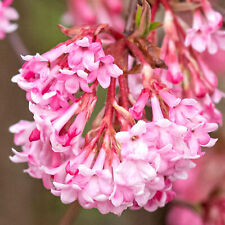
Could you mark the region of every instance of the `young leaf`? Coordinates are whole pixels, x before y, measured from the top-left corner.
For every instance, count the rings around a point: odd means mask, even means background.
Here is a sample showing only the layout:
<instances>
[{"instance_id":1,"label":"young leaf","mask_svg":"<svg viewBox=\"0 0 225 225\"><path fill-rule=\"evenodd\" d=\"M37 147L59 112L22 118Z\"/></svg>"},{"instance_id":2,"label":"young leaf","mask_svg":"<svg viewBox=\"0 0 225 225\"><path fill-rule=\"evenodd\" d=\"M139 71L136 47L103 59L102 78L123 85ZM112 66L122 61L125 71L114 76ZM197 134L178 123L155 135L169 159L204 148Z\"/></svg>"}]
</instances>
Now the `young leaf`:
<instances>
[{"instance_id":1,"label":"young leaf","mask_svg":"<svg viewBox=\"0 0 225 225\"><path fill-rule=\"evenodd\" d=\"M162 26L163 25L159 22L154 22L150 24L149 27L148 32L149 30L149 32L154 30Z\"/></svg>"},{"instance_id":2,"label":"young leaf","mask_svg":"<svg viewBox=\"0 0 225 225\"><path fill-rule=\"evenodd\" d=\"M145 35L148 30L149 25L151 17L151 12L150 7L147 1L145 0L143 0L143 3L141 9L140 21L138 21L139 25L137 28L137 30L131 35L134 37L139 37Z\"/></svg>"},{"instance_id":3,"label":"young leaf","mask_svg":"<svg viewBox=\"0 0 225 225\"><path fill-rule=\"evenodd\" d=\"M139 27L140 25L141 19L142 7L138 5L136 16L136 27Z\"/></svg>"}]
</instances>

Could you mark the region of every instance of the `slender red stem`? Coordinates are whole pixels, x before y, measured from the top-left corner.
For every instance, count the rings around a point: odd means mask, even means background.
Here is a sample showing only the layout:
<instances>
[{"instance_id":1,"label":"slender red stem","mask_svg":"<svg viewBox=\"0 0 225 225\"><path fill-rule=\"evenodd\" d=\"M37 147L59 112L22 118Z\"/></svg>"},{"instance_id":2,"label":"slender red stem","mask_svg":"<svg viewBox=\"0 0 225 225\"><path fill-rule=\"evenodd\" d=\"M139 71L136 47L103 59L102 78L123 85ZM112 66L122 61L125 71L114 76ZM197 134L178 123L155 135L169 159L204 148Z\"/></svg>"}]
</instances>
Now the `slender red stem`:
<instances>
[{"instance_id":1,"label":"slender red stem","mask_svg":"<svg viewBox=\"0 0 225 225\"><path fill-rule=\"evenodd\" d=\"M161 2L166 10L168 10L172 13L175 24L178 30L178 32L179 30L182 38L182 39L185 38L186 34L184 30L178 21L176 16L174 14L168 2L168 0L161 0Z\"/></svg>"},{"instance_id":2,"label":"slender red stem","mask_svg":"<svg viewBox=\"0 0 225 225\"><path fill-rule=\"evenodd\" d=\"M186 33L183 28L178 21L175 15L174 17L174 21L177 28L180 32L182 40L183 39L185 39L186 35ZM183 40L182 41L183 43Z\"/></svg>"},{"instance_id":3,"label":"slender red stem","mask_svg":"<svg viewBox=\"0 0 225 225\"><path fill-rule=\"evenodd\" d=\"M159 0L156 0L151 9L151 23L155 21L155 17L159 7ZM148 40L153 43L156 43L157 41L157 34L156 30L153 30L148 36Z\"/></svg>"},{"instance_id":4,"label":"slender red stem","mask_svg":"<svg viewBox=\"0 0 225 225\"><path fill-rule=\"evenodd\" d=\"M125 36L121 33L110 27L109 29L109 33L117 40L124 38Z\"/></svg>"},{"instance_id":5,"label":"slender red stem","mask_svg":"<svg viewBox=\"0 0 225 225\"><path fill-rule=\"evenodd\" d=\"M116 80L115 78L111 78L110 87L109 85L108 91L106 103L106 105L105 118L109 128L110 126L111 128L113 117L113 110L114 112L113 103L115 98L115 94Z\"/></svg>"},{"instance_id":6,"label":"slender red stem","mask_svg":"<svg viewBox=\"0 0 225 225\"><path fill-rule=\"evenodd\" d=\"M122 105L127 111L129 107L128 100L128 89L127 91L125 76L127 74L123 74L123 75L119 77L120 93L121 98L122 102Z\"/></svg>"},{"instance_id":7,"label":"slender red stem","mask_svg":"<svg viewBox=\"0 0 225 225\"><path fill-rule=\"evenodd\" d=\"M158 10L159 4L159 0L156 0L151 9L151 22L154 22L156 14Z\"/></svg>"},{"instance_id":8,"label":"slender red stem","mask_svg":"<svg viewBox=\"0 0 225 225\"><path fill-rule=\"evenodd\" d=\"M168 2L168 0L160 0L166 10L171 10L171 8Z\"/></svg>"},{"instance_id":9,"label":"slender red stem","mask_svg":"<svg viewBox=\"0 0 225 225\"><path fill-rule=\"evenodd\" d=\"M124 78L125 82L124 81L126 89L126 90L128 94L130 93L129 89L128 80L128 74L124 74Z\"/></svg>"}]
</instances>

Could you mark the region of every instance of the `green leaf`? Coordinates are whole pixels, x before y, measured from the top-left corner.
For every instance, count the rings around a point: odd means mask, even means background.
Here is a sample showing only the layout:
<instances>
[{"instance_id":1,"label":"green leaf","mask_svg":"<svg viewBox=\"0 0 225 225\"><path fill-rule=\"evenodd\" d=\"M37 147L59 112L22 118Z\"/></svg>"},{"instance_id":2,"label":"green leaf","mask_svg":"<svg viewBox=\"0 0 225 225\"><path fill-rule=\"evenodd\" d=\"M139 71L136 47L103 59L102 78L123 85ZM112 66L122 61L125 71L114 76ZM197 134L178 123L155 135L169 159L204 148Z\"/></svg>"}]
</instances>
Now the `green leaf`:
<instances>
[{"instance_id":1,"label":"green leaf","mask_svg":"<svg viewBox=\"0 0 225 225\"><path fill-rule=\"evenodd\" d=\"M136 16L136 27L139 27L141 22L141 21L142 7L138 5Z\"/></svg>"},{"instance_id":2,"label":"green leaf","mask_svg":"<svg viewBox=\"0 0 225 225\"><path fill-rule=\"evenodd\" d=\"M143 0L143 3L141 8L138 7L137 14L137 21L136 19L137 25L138 25L136 31L131 35L134 37L140 37L144 35L148 30L149 24L151 17L151 13L150 6L146 0Z\"/></svg>"},{"instance_id":3,"label":"green leaf","mask_svg":"<svg viewBox=\"0 0 225 225\"><path fill-rule=\"evenodd\" d=\"M162 26L163 25L159 22L154 22L150 24L148 30L150 32Z\"/></svg>"}]
</instances>

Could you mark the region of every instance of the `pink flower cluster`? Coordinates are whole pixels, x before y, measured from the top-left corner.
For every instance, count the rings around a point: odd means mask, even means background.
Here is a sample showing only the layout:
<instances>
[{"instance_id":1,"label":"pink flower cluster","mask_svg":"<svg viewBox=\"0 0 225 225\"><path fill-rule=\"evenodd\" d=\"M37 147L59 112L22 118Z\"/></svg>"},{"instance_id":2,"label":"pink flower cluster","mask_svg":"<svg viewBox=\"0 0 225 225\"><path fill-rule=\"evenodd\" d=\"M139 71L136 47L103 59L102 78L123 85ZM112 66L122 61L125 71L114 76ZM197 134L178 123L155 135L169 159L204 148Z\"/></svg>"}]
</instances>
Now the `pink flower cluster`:
<instances>
[{"instance_id":1,"label":"pink flower cluster","mask_svg":"<svg viewBox=\"0 0 225 225\"><path fill-rule=\"evenodd\" d=\"M117 65L113 63L113 57L109 55L105 55L100 42L92 42L91 38L85 37L83 39L75 41L68 41L59 45L57 47L42 55L37 54L34 56L26 56L22 58L27 61L19 72L21 73L12 78L12 81L18 83L18 85L27 92L27 99L34 103L45 106L50 105L52 109L66 108L70 105L70 101L74 102L75 98L74 96L80 89L84 92L91 93L92 91L89 85L97 80L102 87L105 88L109 87L111 77L118 78L123 72Z\"/></svg>"},{"instance_id":2,"label":"pink flower cluster","mask_svg":"<svg viewBox=\"0 0 225 225\"><path fill-rule=\"evenodd\" d=\"M184 32L180 26L176 26L177 22L175 17L172 12L166 10L165 21L164 26L166 34L163 42L162 51L162 57L168 65L168 70L164 70L158 71L158 75L173 91L175 95L181 98L185 97L192 98L196 99L200 104L202 111L201 113L211 122L222 123L222 114L216 109L215 104L220 102L221 98L225 96L222 92L217 89L217 77L215 73L208 67L207 62L203 60L202 56L197 52L186 47L183 43L184 39Z\"/></svg>"},{"instance_id":3,"label":"pink flower cluster","mask_svg":"<svg viewBox=\"0 0 225 225\"><path fill-rule=\"evenodd\" d=\"M15 162L28 162L27 172L32 176L43 180L44 185L55 195L60 197L63 203L70 203L76 200L85 208L96 208L103 214L111 212L119 215L127 208L135 209L144 208L149 211L153 211L171 201L175 194L172 186L176 180L187 178L187 171L195 165L192 160L203 156L202 147L212 147L217 139L210 138L209 133L216 130L221 120L220 112L215 108L214 102L218 102L223 94L217 90L217 78L195 51L191 51L182 43L184 32L179 26L172 11L167 9L164 28L166 34L163 44L162 57L168 65L168 70L158 69L152 69L163 64L159 58L157 48L142 37L132 37L128 38L114 30L103 28L104 32L113 37L114 43L108 44L104 43L107 53L103 49L100 37L101 27L97 26L90 26L88 32L85 27L68 29L74 35L73 39L60 44L53 49L41 55L22 57L27 61L19 72L12 80L25 90L30 110L34 116L34 122L21 121L9 129L15 134L15 144L22 146L22 152L13 151L15 155L10 158ZM105 106L92 123L92 128L85 134L84 129L95 107L97 100L97 91L98 85L109 90ZM87 1L74 1L79 9ZM127 67L132 71L141 71L141 74L129 74ZM149 47L158 54L148 54ZM103 1L111 6L112 1Z\"/></svg>"},{"instance_id":4,"label":"pink flower cluster","mask_svg":"<svg viewBox=\"0 0 225 225\"><path fill-rule=\"evenodd\" d=\"M4 1L0 1L0 39L2 39L4 38L6 33L9 33L14 31L17 29L17 25L10 22L12 20L16 20L20 17L19 16L17 12L14 8L8 6L13 2L10 0L2 0Z\"/></svg>"},{"instance_id":5,"label":"pink flower cluster","mask_svg":"<svg viewBox=\"0 0 225 225\"><path fill-rule=\"evenodd\" d=\"M70 24L77 25L98 24L108 24L118 30L123 31L124 26L124 22L121 16L123 5L122 0L113 0L115 1L107 0L98 0L100 1L93 0L89 1L85 0L68 0L68 12L64 15L63 19L65 23Z\"/></svg>"},{"instance_id":6,"label":"pink flower cluster","mask_svg":"<svg viewBox=\"0 0 225 225\"><path fill-rule=\"evenodd\" d=\"M183 202L186 204L174 204L168 213L167 222L168 225L184 225L192 223L198 225L220 225L224 224L225 216L225 185L224 178L225 174L224 159L225 157L223 149L214 149L214 150L196 161L197 167L189 171L189 179L185 181L178 181L174 183L174 188L177 194L176 198L182 203Z\"/></svg>"},{"instance_id":7,"label":"pink flower cluster","mask_svg":"<svg viewBox=\"0 0 225 225\"><path fill-rule=\"evenodd\" d=\"M217 53L219 49L225 50L225 31L219 30L222 26L223 22L223 18L221 14L220 13L213 10L209 2L205 0L202 0L201 7L201 8L196 10L194 14L193 22L193 26L192 28L187 30L187 34L185 42L186 47L187 46L191 46L197 51L203 53L206 49L210 54L214 54Z\"/></svg>"},{"instance_id":8,"label":"pink flower cluster","mask_svg":"<svg viewBox=\"0 0 225 225\"><path fill-rule=\"evenodd\" d=\"M191 160L202 156L201 146L211 147L216 140L210 138L208 133L217 129L217 124L208 122L201 114L199 104L193 99L182 99L177 98L167 90L156 85L155 94L151 95L146 89L145 95L141 95L137 103L142 107L134 105L131 114L138 115L143 112L146 102L146 94L150 99L153 116L152 122L147 122L140 120L127 131L120 131L112 135L106 128L102 143L99 136L105 128L104 120L94 134L88 133L84 141L82 137L83 130L96 102L95 83L90 87L91 91L86 91L81 97L73 99L70 92L65 90L65 81L67 74L62 79L61 70L66 70L64 66L68 68L70 51L65 53L65 48L71 48L70 44L60 46L41 56L30 57L29 61L25 63L20 73L12 80L17 81L19 85L27 91L27 97L30 102L30 110L34 115L35 122L22 121L10 128L15 135L15 143L22 146L22 152L12 151L16 154L10 158L15 162L28 162L29 167L26 171L33 177L42 179L45 187L50 189L53 194L61 197L62 203L70 203L76 200L85 208L98 208L101 213L112 212L119 215L125 208L138 209L142 207L149 211L153 211L163 206L174 197L172 186L173 182L178 179L183 179L187 177L186 171L194 166ZM82 48L78 44L83 43L86 39L75 42L77 54ZM56 58L52 51L60 52ZM73 70L73 76L81 78ZM80 59L86 59L84 53ZM51 94L54 90L58 96ZM58 86L64 88L57 90ZM62 48L64 53L61 58ZM106 73L111 76L114 73ZM49 62L45 60L49 57ZM48 98L44 97L47 93Z\"/></svg>"}]
</instances>

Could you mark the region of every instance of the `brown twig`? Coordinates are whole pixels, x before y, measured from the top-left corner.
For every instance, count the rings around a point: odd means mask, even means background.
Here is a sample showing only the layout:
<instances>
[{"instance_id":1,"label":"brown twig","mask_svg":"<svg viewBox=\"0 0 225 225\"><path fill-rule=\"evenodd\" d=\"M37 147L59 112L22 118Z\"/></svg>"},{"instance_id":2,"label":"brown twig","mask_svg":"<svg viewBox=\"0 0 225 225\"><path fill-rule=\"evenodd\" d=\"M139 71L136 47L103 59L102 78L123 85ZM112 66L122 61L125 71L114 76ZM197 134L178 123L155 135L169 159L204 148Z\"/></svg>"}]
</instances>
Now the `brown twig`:
<instances>
[{"instance_id":1,"label":"brown twig","mask_svg":"<svg viewBox=\"0 0 225 225\"><path fill-rule=\"evenodd\" d=\"M66 212L60 221L58 225L72 225L72 223L76 218L80 210L78 202L77 201L75 202L69 206Z\"/></svg>"},{"instance_id":2,"label":"brown twig","mask_svg":"<svg viewBox=\"0 0 225 225\"><path fill-rule=\"evenodd\" d=\"M8 38L8 41L17 55L21 61L22 62L24 62L21 58L20 56L23 55L28 55L29 53L29 52L25 46L22 40L21 39L20 35L16 32L12 32L14 33L8 35L7 40Z\"/></svg>"}]
</instances>

